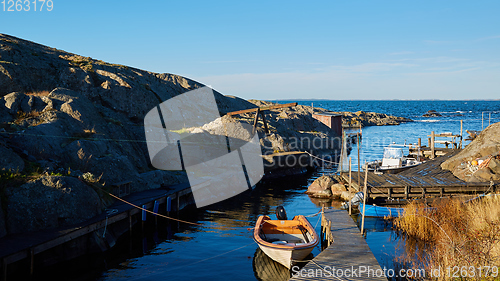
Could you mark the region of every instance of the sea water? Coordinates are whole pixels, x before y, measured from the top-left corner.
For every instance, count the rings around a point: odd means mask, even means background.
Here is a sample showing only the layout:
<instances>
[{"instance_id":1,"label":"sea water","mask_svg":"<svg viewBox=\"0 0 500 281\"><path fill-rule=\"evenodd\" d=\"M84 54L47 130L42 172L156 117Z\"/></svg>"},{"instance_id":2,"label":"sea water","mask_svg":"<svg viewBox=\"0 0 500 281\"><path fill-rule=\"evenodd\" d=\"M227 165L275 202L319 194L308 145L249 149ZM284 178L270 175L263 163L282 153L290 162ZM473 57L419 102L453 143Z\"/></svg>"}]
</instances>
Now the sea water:
<instances>
[{"instance_id":1,"label":"sea water","mask_svg":"<svg viewBox=\"0 0 500 281\"><path fill-rule=\"evenodd\" d=\"M182 219L201 224L196 226L160 220L155 228L149 221L145 230L136 230L132 236L125 235L114 249L81 270L63 274L62 280L222 280L255 280L263 276L260 268L255 268L254 257L258 247L252 238L252 229L259 215L269 215L274 218L274 211L277 206L284 205L289 217L300 214L305 215L312 215L318 212L322 203L338 208L338 202L323 202L309 198L304 192L312 181L323 173L335 172L327 169L315 173L259 183L254 190L245 192L226 201L201 209L184 210L180 215ZM437 133L448 132L460 134L460 120L463 120L464 135L466 130L481 130L490 124L500 121L500 101L315 101L299 101L299 104L312 105L334 111L371 111L409 118L415 121L395 126L376 126L363 128L363 135L360 147L360 163L381 158L384 146L393 143L401 144L416 143L418 138L422 138L422 144L426 144L427 137L433 130ZM367 235L366 240L375 256L382 267L393 268L398 266L394 259L400 255L404 247L393 232L390 224L382 220L369 218L366 222ZM421 117L429 110L435 110L444 116L441 117ZM357 146L351 152L353 168L357 170ZM318 216L310 216L309 220L319 233ZM265 268L263 272L272 278L276 272ZM319 246L312 251L314 256L321 251ZM294 101L278 101L285 104Z\"/></svg>"}]
</instances>

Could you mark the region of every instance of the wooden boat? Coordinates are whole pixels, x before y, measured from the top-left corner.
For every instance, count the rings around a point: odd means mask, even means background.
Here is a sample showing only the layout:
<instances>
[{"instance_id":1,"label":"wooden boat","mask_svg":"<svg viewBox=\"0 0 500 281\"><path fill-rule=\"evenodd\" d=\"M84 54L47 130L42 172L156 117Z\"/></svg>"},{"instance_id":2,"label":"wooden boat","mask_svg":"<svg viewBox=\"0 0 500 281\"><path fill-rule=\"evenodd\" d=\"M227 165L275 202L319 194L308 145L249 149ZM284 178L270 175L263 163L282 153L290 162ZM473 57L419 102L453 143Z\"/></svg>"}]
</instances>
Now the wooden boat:
<instances>
[{"instance_id":1,"label":"wooden boat","mask_svg":"<svg viewBox=\"0 0 500 281\"><path fill-rule=\"evenodd\" d=\"M366 205L365 210L365 216L370 217L380 217L382 218L387 217L391 217L396 218L403 215L404 209L405 208L395 207L389 207L373 205ZM363 211L363 203L359 202L359 211L361 215Z\"/></svg>"},{"instance_id":2,"label":"wooden boat","mask_svg":"<svg viewBox=\"0 0 500 281\"><path fill-rule=\"evenodd\" d=\"M295 261L303 259L310 254L313 249L319 242L319 236L306 218L302 215L298 215L291 220L271 220L269 216L260 216L257 221L254 230L254 239L262 251L272 259L290 269Z\"/></svg>"}]
</instances>

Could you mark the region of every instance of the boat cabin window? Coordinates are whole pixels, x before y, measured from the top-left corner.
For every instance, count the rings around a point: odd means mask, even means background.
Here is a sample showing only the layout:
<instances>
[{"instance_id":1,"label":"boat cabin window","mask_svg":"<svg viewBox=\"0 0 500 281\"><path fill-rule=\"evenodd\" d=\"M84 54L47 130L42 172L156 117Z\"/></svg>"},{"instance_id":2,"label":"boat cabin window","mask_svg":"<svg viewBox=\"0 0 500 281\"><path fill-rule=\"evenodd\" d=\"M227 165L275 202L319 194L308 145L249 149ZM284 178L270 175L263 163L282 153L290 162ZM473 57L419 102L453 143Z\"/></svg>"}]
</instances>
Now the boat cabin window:
<instances>
[{"instance_id":1,"label":"boat cabin window","mask_svg":"<svg viewBox=\"0 0 500 281\"><path fill-rule=\"evenodd\" d=\"M383 158L388 159L399 159L403 157L403 152L402 148L389 147L385 147L387 148L384 148L384 153Z\"/></svg>"}]
</instances>

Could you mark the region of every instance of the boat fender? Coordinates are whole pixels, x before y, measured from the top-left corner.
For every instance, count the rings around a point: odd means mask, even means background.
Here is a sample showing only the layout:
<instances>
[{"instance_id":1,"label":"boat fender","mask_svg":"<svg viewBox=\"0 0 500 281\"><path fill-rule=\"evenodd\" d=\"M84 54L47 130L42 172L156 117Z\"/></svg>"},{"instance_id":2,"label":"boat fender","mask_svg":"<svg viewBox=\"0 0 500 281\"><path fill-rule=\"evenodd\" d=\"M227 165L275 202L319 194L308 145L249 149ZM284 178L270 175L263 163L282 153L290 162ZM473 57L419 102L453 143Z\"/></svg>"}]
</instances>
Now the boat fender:
<instances>
[{"instance_id":1,"label":"boat fender","mask_svg":"<svg viewBox=\"0 0 500 281\"><path fill-rule=\"evenodd\" d=\"M276 209L276 216L278 220L287 220L287 215L285 210L283 206L278 206Z\"/></svg>"}]
</instances>

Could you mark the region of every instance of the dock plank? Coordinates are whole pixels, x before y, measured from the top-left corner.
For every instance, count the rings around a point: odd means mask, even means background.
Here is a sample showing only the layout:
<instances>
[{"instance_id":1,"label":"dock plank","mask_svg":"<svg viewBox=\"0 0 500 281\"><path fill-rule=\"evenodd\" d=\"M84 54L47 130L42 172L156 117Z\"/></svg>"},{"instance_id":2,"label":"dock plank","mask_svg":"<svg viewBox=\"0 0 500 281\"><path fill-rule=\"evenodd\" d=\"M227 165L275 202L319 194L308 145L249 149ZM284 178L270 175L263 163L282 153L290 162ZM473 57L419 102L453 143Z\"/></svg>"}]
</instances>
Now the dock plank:
<instances>
[{"instance_id":1,"label":"dock plank","mask_svg":"<svg viewBox=\"0 0 500 281\"><path fill-rule=\"evenodd\" d=\"M471 183L460 180L447 170L443 170L440 166L444 161L457 154L460 150L451 150L447 155L435 158L415 167L404 170L397 174L384 174L380 175L370 172L367 177L367 183L370 197L389 197L389 190L391 190L393 198L398 197L406 197L405 188L409 187L408 197L412 198L421 197L424 195L439 195L457 193L481 193L490 189L490 183L480 182ZM339 176L346 182L348 181L348 174L343 173ZM365 173L360 173L360 182L364 183ZM362 188L355 183L357 189L362 190Z\"/></svg>"},{"instance_id":2,"label":"dock plank","mask_svg":"<svg viewBox=\"0 0 500 281\"><path fill-rule=\"evenodd\" d=\"M365 240L360 233L359 229L355 223L345 210L331 209L327 209L325 213L326 218L332 222L332 226L331 230L335 242L315 257L298 272L292 270L294 276L289 280L383 280L387 280L387 278L377 274L383 272L379 264ZM362 274L360 270L364 270Z\"/></svg>"}]
</instances>

